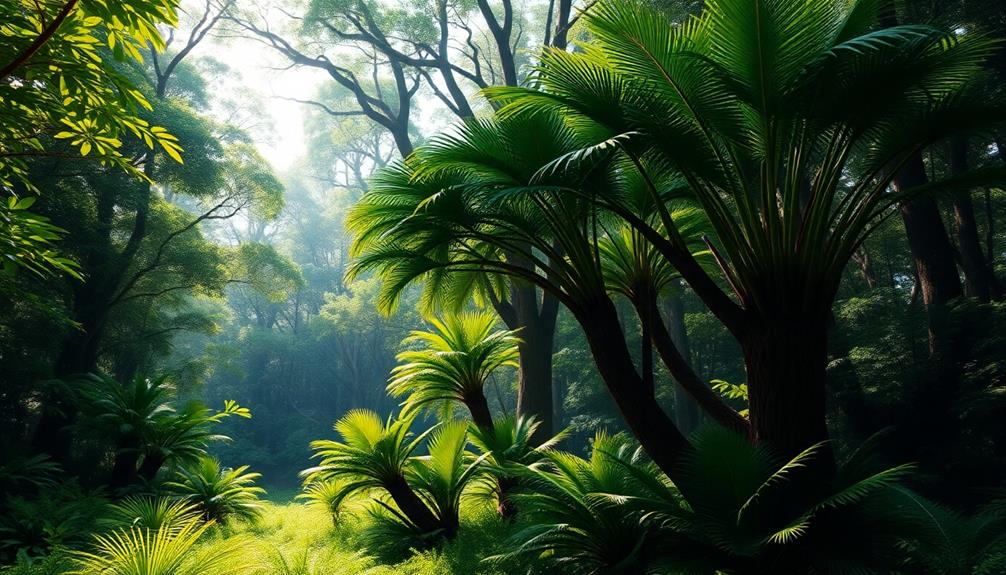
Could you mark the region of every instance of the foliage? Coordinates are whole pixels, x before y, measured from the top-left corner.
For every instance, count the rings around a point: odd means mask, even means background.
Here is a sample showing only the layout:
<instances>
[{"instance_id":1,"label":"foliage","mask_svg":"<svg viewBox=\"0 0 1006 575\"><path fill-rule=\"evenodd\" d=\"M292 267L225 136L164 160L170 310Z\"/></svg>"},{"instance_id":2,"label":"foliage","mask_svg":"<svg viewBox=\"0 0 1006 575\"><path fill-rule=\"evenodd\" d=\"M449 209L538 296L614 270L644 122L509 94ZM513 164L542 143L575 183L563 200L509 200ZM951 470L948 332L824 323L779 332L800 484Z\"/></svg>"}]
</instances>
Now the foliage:
<instances>
[{"instance_id":1,"label":"foliage","mask_svg":"<svg viewBox=\"0 0 1006 575\"><path fill-rule=\"evenodd\" d=\"M383 511L377 511L375 517L388 519L382 522L388 535L393 532L417 541L428 543L442 536L453 538L457 533L461 498L467 486L474 480L485 455L472 461L467 459L467 424L457 420L430 429L414 437L409 429L416 417L408 415L382 423L377 413L365 410L353 410L334 425L344 441L318 440L311 443L317 457L321 459L320 464L301 473L310 481L340 480L338 491L327 499L330 509L338 509L348 497L359 493L376 495L375 501ZM413 454L429 435L428 456L417 457Z\"/></svg>"},{"instance_id":2,"label":"foliage","mask_svg":"<svg viewBox=\"0 0 1006 575\"><path fill-rule=\"evenodd\" d=\"M60 471L60 466L51 460L49 456L44 454L24 455L8 452L4 456L4 461L0 467L0 494L9 494L23 491L26 487L38 490L53 486L56 482L56 477Z\"/></svg>"},{"instance_id":3,"label":"foliage","mask_svg":"<svg viewBox=\"0 0 1006 575\"><path fill-rule=\"evenodd\" d=\"M931 505L901 485L912 466L883 467L875 461L873 445L865 445L844 462L834 475L820 469L815 446L787 462L737 436L717 428L706 428L694 436L695 449L682 460L682 480L675 486L623 435L598 434L589 460L564 452L549 452L543 464L528 467L529 489L517 497L532 520L513 536L514 551L491 560L500 561L527 553L571 572L602 573L731 572L772 568L787 572L816 572L819 568L841 573L872 572L913 572L902 550L934 543L942 531L942 521L930 512Z\"/></svg>"},{"instance_id":4,"label":"foliage","mask_svg":"<svg viewBox=\"0 0 1006 575\"><path fill-rule=\"evenodd\" d=\"M33 498L15 495L16 491L7 493L3 503L3 512L0 516L0 563L13 562L14 558L24 562L31 562L49 554L56 548L79 548L86 540L89 533L95 531L107 513L108 502L100 491L85 490L74 482L56 483L47 481Z\"/></svg>"},{"instance_id":5,"label":"foliage","mask_svg":"<svg viewBox=\"0 0 1006 575\"><path fill-rule=\"evenodd\" d=\"M125 575L225 575L246 573L251 563L250 557L242 553L247 542L240 539L233 539L226 543L203 548L196 547L197 542L213 525L212 521L204 522L198 517L191 517L183 521L179 521L171 527L163 526L158 530L136 527L117 529L107 533L95 535L93 551L75 553L76 568L68 573L76 575L95 575L113 572Z\"/></svg>"},{"instance_id":6,"label":"foliage","mask_svg":"<svg viewBox=\"0 0 1006 575\"><path fill-rule=\"evenodd\" d=\"M650 503L653 511L680 506L680 496L624 434L610 436L600 431L595 437L590 459L586 459L561 451L546 453L542 462L526 468L527 490L514 495L528 522L517 531L510 540L512 551L487 559L494 563L502 563L521 556L538 557L547 564L571 573L646 573L653 569L653 562L661 544L654 536L654 522L632 512L626 502L631 497Z\"/></svg>"},{"instance_id":7,"label":"foliage","mask_svg":"<svg viewBox=\"0 0 1006 575\"><path fill-rule=\"evenodd\" d=\"M504 330L494 331L497 320L493 314L482 312L463 312L456 314L448 314L439 319L430 319L436 331L414 331L403 341L403 345L418 344L423 348L401 352L397 357L399 364L392 371L388 391L393 396L407 395L402 409L407 412L449 402L469 405L480 398L484 404L484 387L494 371L507 366L516 367L518 335L514 332ZM479 424L487 423L483 419Z\"/></svg>"},{"instance_id":8,"label":"foliage","mask_svg":"<svg viewBox=\"0 0 1006 575\"><path fill-rule=\"evenodd\" d=\"M453 537L458 528L462 498L470 484L477 479L481 463L487 458L488 453L472 459L466 449L468 441L468 423L463 421L451 421L438 426L430 437L428 445L428 455L413 459L410 478L418 493L430 507L448 537Z\"/></svg>"},{"instance_id":9,"label":"foliage","mask_svg":"<svg viewBox=\"0 0 1006 575\"><path fill-rule=\"evenodd\" d=\"M137 471L136 464L139 459L139 470L144 480L151 481L164 464L181 464L199 462L205 454L208 444L215 441L228 441L229 437L214 433L212 428L231 415L250 419L250 411L227 399L221 411L215 411L199 402L189 402L177 410L171 397L174 388L166 375L153 379L138 374L127 386L106 375L90 374L78 382L85 413L91 417L81 425L94 428L115 440L118 447L117 456L126 458L129 475Z\"/></svg>"},{"instance_id":10,"label":"foliage","mask_svg":"<svg viewBox=\"0 0 1006 575\"><path fill-rule=\"evenodd\" d=\"M41 276L45 276L56 271L65 273L79 279L79 266L71 260L58 255L53 248L55 243L66 231L51 223L48 219L28 211L35 201L34 197L19 198L11 197L0 203L0 256L4 272L9 274L19 267Z\"/></svg>"},{"instance_id":11,"label":"foliage","mask_svg":"<svg viewBox=\"0 0 1006 575\"><path fill-rule=\"evenodd\" d=\"M184 500L178 500L167 497L135 496L130 496L112 505L106 521L111 527L128 528L133 527L150 530L171 529L175 528L201 516L201 512L196 505Z\"/></svg>"},{"instance_id":12,"label":"foliage","mask_svg":"<svg viewBox=\"0 0 1006 575\"><path fill-rule=\"evenodd\" d=\"M258 495L266 493L263 488L255 486L254 482L260 478L261 474L247 472L248 466L242 466L234 469L222 468L218 460L212 457L204 456L194 463L180 468L177 472L177 478L165 484L178 492L184 499L198 509L204 519L208 521L222 522L232 517L251 520L260 516L262 509Z\"/></svg>"},{"instance_id":13,"label":"foliage","mask_svg":"<svg viewBox=\"0 0 1006 575\"><path fill-rule=\"evenodd\" d=\"M334 524L338 525L340 513L341 502L344 496L342 494L343 487L339 480L331 479L326 480L317 480L308 482L305 486L303 492L297 495L296 499L304 500L309 505L314 506L324 509L331 515Z\"/></svg>"},{"instance_id":14,"label":"foliage","mask_svg":"<svg viewBox=\"0 0 1006 575\"><path fill-rule=\"evenodd\" d=\"M157 145L180 163L180 148L176 136L140 117L139 110L152 108L142 93L118 68L116 62L143 61L140 52L151 46L159 50L165 46L157 25L176 23L176 0L132 0L126 3L85 0L65 2L6 1L0 9L0 52L6 55L0 63L0 100L6 103L0 116L0 186L6 206L0 210L0 252L6 270L15 265L43 275L59 271L78 276L77 266L68 259L55 254L50 247L63 231L26 210L32 199L17 196L38 192L24 159L34 156L59 155L59 149L67 145L76 152L142 177L130 154L122 150L124 136L129 136L151 148Z\"/></svg>"}]
</instances>

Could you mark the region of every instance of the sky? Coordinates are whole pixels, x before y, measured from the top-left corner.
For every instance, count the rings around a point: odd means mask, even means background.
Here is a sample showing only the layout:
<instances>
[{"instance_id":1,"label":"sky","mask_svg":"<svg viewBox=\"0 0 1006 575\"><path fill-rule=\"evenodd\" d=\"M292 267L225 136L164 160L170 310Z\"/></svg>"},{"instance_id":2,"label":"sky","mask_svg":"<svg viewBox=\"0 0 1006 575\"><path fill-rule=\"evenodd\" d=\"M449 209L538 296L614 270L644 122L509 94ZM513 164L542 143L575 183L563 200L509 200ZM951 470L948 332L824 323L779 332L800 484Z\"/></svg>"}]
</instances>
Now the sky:
<instances>
[{"instance_id":1,"label":"sky","mask_svg":"<svg viewBox=\"0 0 1006 575\"><path fill-rule=\"evenodd\" d=\"M219 94L211 94L211 98L236 100L250 118L251 131L259 149L277 172L289 171L307 152L304 131L306 115L305 105L282 98L309 99L325 80L324 71L300 67L290 68L287 60L272 48L252 39L231 37L234 35L223 31L208 37L198 48L195 58L210 56L229 67L228 73L217 79ZM280 13L269 18L284 18Z\"/></svg>"}]
</instances>

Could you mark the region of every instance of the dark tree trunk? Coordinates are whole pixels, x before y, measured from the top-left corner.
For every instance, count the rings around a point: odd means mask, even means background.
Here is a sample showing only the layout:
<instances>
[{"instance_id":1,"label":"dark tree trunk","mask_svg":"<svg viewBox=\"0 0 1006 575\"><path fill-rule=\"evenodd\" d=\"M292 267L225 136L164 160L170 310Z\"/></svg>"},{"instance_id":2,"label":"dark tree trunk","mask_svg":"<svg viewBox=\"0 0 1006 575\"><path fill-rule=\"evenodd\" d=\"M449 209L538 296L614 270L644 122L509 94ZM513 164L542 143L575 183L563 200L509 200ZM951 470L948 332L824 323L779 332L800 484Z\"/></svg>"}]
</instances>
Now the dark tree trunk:
<instances>
[{"instance_id":1,"label":"dark tree trunk","mask_svg":"<svg viewBox=\"0 0 1006 575\"><path fill-rule=\"evenodd\" d=\"M672 479L677 475L677 465L680 457L692 447L668 416L647 392L627 347L616 309L611 300L605 297L574 311L577 318L583 329L599 372L627 424L643 448L658 467Z\"/></svg>"},{"instance_id":2,"label":"dark tree trunk","mask_svg":"<svg viewBox=\"0 0 1006 575\"><path fill-rule=\"evenodd\" d=\"M741 341L747 375L750 415L753 437L758 443L766 443L784 456L791 457L814 444L828 439L825 405L825 376L827 360L827 318L822 314L805 313L801 310L778 310L778 312L751 322L746 336Z\"/></svg>"},{"instance_id":3,"label":"dark tree trunk","mask_svg":"<svg viewBox=\"0 0 1006 575\"><path fill-rule=\"evenodd\" d=\"M667 324L670 339L686 364L691 365L692 361L686 326L683 301L680 294L676 290L672 290L666 298ZM699 405L680 382L674 388L674 406L675 420L680 430L687 435L698 427L700 420Z\"/></svg>"},{"instance_id":4,"label":"dark tree trunk","mask_svg":"<svg viewBox=\"0 0 1006 575\"><path fill-rule=\"evenodd\" d=\"M114 465L111 474L110 484L112 488L121 488L132 484L136 477L139 454L138 450L133 449L120 451L116 456Z\"/></svg>"},{"instance_id":5,"label":"dark tree trunk","mask_svg":"<svg viewBox=\"0 0 1006 575\"><path fill-rule=\"evenodd\" d=\"M410 487L404 477L400 477L384 486L402 514L421 530L425 532L430 532L443 528L447 537L453 537L458 525L454 525L452 530L451 525L442 525L429 508Z\"/></svg>"},{"instance_id":6,"label":"dark tree trunk","mask_svg":"<svg viewBox=\"0 0 1006 575\"><path fill-rule=\"evenodd\" d=\"M935 354L946 342L947 303L963 294L955 258L955 250L951 244L935 201L931 197L921 196L901 205L901 213L918 277L918 284L927 312L929 330L930 352ZM897 177L894 184L901 190L906 190L926 184L928 180L921 155L917 153L913 155Z\"/></svg>"},{"instance_id":7,"label":"dark tree trunk","mask_svg":"<svg viewBox=\"0 0 1006 575\"><path fill-rule=\"evenodd\" d=\"M980 240L971 190L962 190L954 195L953 203L955 226L962 267L964 272L966 294L983 302L989 302L993 295L994 278L992 272L985 259ZM957 138L951 144L951 173L960 174L968 169L968 141L964 138Z\"/></svg>"},{"instance_id":8,"label":"dark tree trunk","mask_svg":"<svg viewBox=\"0 0 1006 575\"><path fill-rule=\"evenodd\" d=\"M513 304L510 314L501 314L510 329L518 329L521 341L518 345L519 359L517 410L518 416L534 416L540 424L535 432L534 441L541 442L551 437L554 432L554 411L552 385L552 360L556 319L558 310L557 300L546 293L539 299L539 290L527 285L514 285L511 290Z\"/></svg>"},{"instance_id":9,"label":"dark tree trunk","mask_svg":"<svg viewBox=\"0 0 1006 575\"><path fill-rule=\"evenodd\" d=\"M157 454L159 455L145 455L138 471L139 476L148 482L153 481L166 460L164 456Z\"/></svg>"},{"instance_id":10,"label":"dark tree trunk","mask_svg":"<svg viewBox=\"0 0 1006 575\"><path fill-rule=\"evenodd\" d=\"M486 396L480 390L478 393L474 393L464 398L464 403L468 410L474 424L484 431L491 433L493 430L493 420Z\"/></svg>"}]
</instances>

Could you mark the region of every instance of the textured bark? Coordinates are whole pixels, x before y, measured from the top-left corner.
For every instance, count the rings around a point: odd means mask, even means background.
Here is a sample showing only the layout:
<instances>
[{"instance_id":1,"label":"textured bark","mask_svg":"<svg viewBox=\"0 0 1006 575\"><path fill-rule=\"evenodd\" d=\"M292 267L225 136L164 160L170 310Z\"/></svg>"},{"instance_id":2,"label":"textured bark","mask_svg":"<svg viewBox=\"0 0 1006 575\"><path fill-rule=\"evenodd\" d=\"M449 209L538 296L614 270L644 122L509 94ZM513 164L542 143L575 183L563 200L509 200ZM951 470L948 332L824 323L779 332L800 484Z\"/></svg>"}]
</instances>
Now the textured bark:
<instances>
[{"instance_id":1,"label":"textured bark","mask_svg":"<svg viewBox=\"0 0 1006 575\"><path fill-rule=\"evenodd\" d=\"M989 302L993 295L994 277L991 269L987 264L981 245L971 190L962 190L954 195L953 201L955 228L962 267L965 275L965 293L983 302ZM951 173L960 174L968 169L968 144L965 138L957 138L951 144Z\"/></svg>"},{"instance_id":2,"label":"textured bark","mask_svg":"<svg viewBox=\"0 0 1006 575\"><path fill-rule=\"evenodd\" d=\"M918 284L927 312L929 332L930 352L934 353L945 343L947 303L963 294L955 258L955 251L950 241L935 201L931 197L921 196L901 205L900 209L910 249L912 253L918 278ZM908 190L928 182L921 154L914 154L896 178L895 185L901 190Z\"/></svg>"}]
</instances>

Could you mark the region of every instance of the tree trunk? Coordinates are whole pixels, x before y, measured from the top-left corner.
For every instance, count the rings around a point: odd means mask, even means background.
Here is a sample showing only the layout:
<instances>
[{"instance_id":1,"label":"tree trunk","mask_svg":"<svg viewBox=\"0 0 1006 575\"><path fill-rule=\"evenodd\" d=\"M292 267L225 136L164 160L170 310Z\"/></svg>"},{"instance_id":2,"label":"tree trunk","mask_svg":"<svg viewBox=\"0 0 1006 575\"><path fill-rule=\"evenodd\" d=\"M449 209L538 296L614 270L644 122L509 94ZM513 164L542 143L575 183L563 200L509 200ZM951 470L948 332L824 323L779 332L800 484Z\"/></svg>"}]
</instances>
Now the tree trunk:
<instances>
[{"instance_id":1,"label":"tree trunk","mask_svg":"<svg viewBox=\"0 0 1006 575\"><path fill-rule=\"evenodd\" d=\"M627 424L643 448L658 467L673 480L676 475L679 458L692 447L668 416L646 391L629 352L614 304L606 296L573 311L583 329L599 372Z\"/></svg>"},{"instance_id":2,"label":"tree trunk","mask_svg":"<svg viewBox=\"0 0 1006 575\"><path fill-rule=\"evenodd\" d=\"M814 444L828 439L825 405L825 385L827 357L827 319L823 314L805 313L801 310L780 310L751 322L741 343L747 375L751 427L755 441L767 444L784 456L791 457Z\"/></svg>"},{"instance_id":3,"label":"tree trunk","mask_svg":"<svg viewBox=\"0 0 1006 575\"><path fill-rule=\"evenodd\" d=\"M144 456L144 457L138 472L139 476L148 482L153 481L166 460L163 455L148 455Z\"/></svg>"},{"instance_id":4,"label":"tree trunk","mask_svg":"<svg viewBox=\"0 0 1006 575\"><path fill-rule=\"evenodd\" d=\"M487 399L483 392L479 391L478 393L474 393L464 398L464 403L470 414L473 423L485 432L491 433L494 427L491 412L489 408Z\"/></svg>"},{"instance_id":5,"label":"tree trunk","mask_svg":"<svg viewBox=\"0 0 1006 575\"><path fill-rule=\"evenodd\" d=\"M552 360L556 319L558 310L557 300L550 295L545 294L539 303L539 290L527 285L516 285L511 289L513 304L513 323L507 322L510 329L520 329L519 336L522 341L518 344L519 360L517 414L522 417L533 416L540 422L532 440L540 443L551 437L554 432L554 411L552 385Z\"/></svg>"},{"instance_id":6,"label":"tree trunk","mask_svg":"<svg viewBox=\"0 0 1006 575\"><path fill-rule=\"evenodd\" d=\"M971 190L962 190L954 195L953 204L956 235L961 258L961 266L964 270L966 295L987 303L991 300L993 293L994 278L984 256L979 236ZM951 144L951 173L959 174L968 170L968 143L966 138L957 138Z\"/></svg>"},{"instance_id":7,"label":"tree trunk","mask_svg":"<svg viewBox=\"0 0 1006 575\"><path fill-rule=\"evenodd\" d=\"M442 525L430 509L418 496L408 484L404 477L399 477L384 486L402 514L421 530L428 533L441 528L445 529L445 535L449 537L453 536L449 525ZM452 531L456 532L456 525Z\"/></svg>"},{"instance_id":8,"label":"tree trunk","mask_svg":"<svg viewBox=\"0 0 1006 575\"><path fill-rule=\"evenodd\" d=\"M931 197L921 196L901 205L901 213L919 280L918 284L926 307L929 331L930 354L935 354L946 342L947 303L963 294L955 259L955 251L950 242L936 203ZM915 153L897 177L894 184L902 191L928 183L921 154Z\"/></svg>"},{"instance_id":9,"label":"tree trunk","mask_svg":"<svg viewBox=\"0 0 1006 575\"><path fill-rule=\"evenodd\" d=\"M680 354L684 362L691 365L692 361L685 320L683 301L680 294L675 289L670 292L666 299L667 322L668 330L671 341ZM680 382L674 388L674 406L675 420L680 430L687 435L698 427L700 420L699 406Z\"/></svg>"},{"instance_id":10,"label":"tree trunk","mask_svg":"<svg viewBox=\"0 0 1006 575\"><path fill-rule=\"evenodd\" d=\"M111 474L110 484L113 489L129 486L135 479L137 471L137 464L139 457L139 451L135 449L127 449L119 452L116 456L114 465Z\"/></svg>"}]
</instances>

